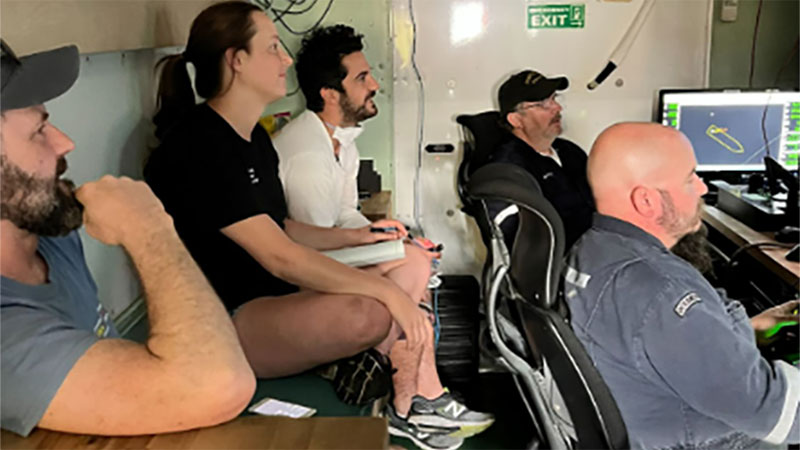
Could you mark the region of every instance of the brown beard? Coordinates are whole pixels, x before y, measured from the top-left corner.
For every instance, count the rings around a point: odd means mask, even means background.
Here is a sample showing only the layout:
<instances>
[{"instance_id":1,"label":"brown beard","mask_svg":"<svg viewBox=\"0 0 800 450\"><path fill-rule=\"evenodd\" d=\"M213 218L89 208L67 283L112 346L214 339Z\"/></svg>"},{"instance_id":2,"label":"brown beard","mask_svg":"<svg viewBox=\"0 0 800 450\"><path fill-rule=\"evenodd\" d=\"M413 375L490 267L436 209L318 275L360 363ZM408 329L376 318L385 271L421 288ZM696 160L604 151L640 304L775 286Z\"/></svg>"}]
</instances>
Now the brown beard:
<instances>
[{"instance_id":1,"label":"brown beard","mask_svg":"<svg viewBox=\"0 0 800 450\"><path fill-rule=\"evenodd\" d=\"M63 157L58 161L57 174L52 178L37 177L26 172L8 160L6 155L0 155L0 198L2 202L0 206L0 218L8 220L20 228L41 236L63 236L82 226L82 206L74 196L74 183L69 180L59 180L58 178L66 169L66 162Z\"/></svg>"},{"instance_id":2,"label":"brown beard","mask_svg":"<svg viewBox=\"0 0 800 450\"><path fill-rule=\"evenodd\" d=\"M375 110L371 111L367 109L367 104L370 99L374 98L376 92L372 92L367 96L362 105L356 106L350 101L346 93L340 96L339 105L342 111L343 122L357 124L376 115L377 115L377 106L375 106Z\"/></svg>"}]
</instances>

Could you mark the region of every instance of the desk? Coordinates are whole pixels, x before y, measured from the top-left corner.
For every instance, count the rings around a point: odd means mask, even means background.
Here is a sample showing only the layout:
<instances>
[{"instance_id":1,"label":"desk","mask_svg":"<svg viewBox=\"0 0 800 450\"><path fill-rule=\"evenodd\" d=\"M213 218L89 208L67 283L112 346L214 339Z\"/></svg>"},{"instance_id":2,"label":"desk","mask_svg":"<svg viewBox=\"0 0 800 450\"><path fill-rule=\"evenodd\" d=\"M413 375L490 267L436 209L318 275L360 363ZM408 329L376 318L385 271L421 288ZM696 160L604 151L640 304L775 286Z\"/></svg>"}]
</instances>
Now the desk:
<instances>
[{"instance_id":1,"label":"desk","mask_svg":"<svg viewBox=\"0 0 800 450\"><path fill-rule=\"evenodd\" d=\"M739 247L749 244L764 242L775 242L771 233L757 232L726 213L712 206L703 205L702 220L715 229L732 242ZM791 286L800 289L800 263L788 261L784 256L790 250L786 248L752 248L745 251L761 264Z\"/></svg>"},{"instance_id":2,"label":"desk","mask_svg":"<svg viewBox=\"0 0 800 450\"><path fill-rule=\"evenodd\" d=\"M191 449L195 448L218 449L371 449L388 448L388 430L385 418L369 417L324 417L301 419L292 419L280 417L246 416L218 426L176 433L130 437L105 437L69 434L37 429L28 438L22 438L15 434L3 430L0 436L3 449L35 449L64 448L99 449Z\"/></svg>"}]
</instances>

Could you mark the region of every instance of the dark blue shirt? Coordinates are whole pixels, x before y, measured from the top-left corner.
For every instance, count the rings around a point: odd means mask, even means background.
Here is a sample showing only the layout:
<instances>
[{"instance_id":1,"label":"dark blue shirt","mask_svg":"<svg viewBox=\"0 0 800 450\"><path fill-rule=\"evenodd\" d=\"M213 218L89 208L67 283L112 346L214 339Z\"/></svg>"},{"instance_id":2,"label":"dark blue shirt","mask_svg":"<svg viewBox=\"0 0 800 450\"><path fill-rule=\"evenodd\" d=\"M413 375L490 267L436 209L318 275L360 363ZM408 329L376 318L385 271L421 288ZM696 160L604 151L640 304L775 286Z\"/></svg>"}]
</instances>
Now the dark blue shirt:
<instances>
[{"instance_id":1,"label":"dark blue shirt","mask_svg":"<svg viewBox=\"0 0 800 450\"><path fill-rule=\"evenodd\" d=\"M798 405L800 401L800 370L782 361L766 361L756 346L754 331L742 305L718 292L689 264L669 251L658 239L632 224L597 214L592 226L574 246L569 256L565 277L565 294L572 316L572 327L612 392L628 429L631 445L636 448L693 448L728 447L742 444L740 433L748 435L752 444L799 442Z\"/></svg>"}]
</instances>

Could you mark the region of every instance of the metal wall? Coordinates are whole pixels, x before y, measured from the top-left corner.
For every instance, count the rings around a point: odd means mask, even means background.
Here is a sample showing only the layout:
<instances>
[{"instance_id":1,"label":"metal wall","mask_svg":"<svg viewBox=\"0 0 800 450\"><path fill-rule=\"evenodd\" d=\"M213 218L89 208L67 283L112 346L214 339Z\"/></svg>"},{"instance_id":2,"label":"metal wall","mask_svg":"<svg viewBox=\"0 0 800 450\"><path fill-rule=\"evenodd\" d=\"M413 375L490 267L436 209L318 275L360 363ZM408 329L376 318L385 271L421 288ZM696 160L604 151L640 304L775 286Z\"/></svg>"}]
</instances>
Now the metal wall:
<instances>
[{"instance_id":1,"label":"metal wall","mask_svg":"<svg viewBox=\"0 0 800 450\"><path fill-rule=\"evenodd\" d=\"M416 205L419 221L428 237L445 245L443 268L446 273L478 273L483 261L483 246L472 221L461 213L455 186L456 171L461 160L460 131L454 119L458 114L479 112L495 108L497 88L510 74L531 67L548 75L566 75L572 84L562 97L564 136L588 151L595 136L606 127L618 121L650 121L656 90L663 87L701 87L705 85L708 71L710 0L656 0L652 11L619 68L595 90L589 91L586 86L602 69L642 4L642 0L605 1L595 0L558 2L547 0L392 0L395 79L394 93L395 123L394 148L397 216L404 221L414 222ZM527 13L529 5L561 4L584 5L584 28L529 29ZM422 112L422 146L432 143L451 143L457 148L452 154L419 154L418 129ZM413 188L419 160L420 189L416 197ZM411 19L412 8L416 26L416 53L411 51L414 24ZM419 108L421 85L424 89L424 109ZM422 83L417 78L411 59L416 60Z\"/></svg>"}]
</instances>

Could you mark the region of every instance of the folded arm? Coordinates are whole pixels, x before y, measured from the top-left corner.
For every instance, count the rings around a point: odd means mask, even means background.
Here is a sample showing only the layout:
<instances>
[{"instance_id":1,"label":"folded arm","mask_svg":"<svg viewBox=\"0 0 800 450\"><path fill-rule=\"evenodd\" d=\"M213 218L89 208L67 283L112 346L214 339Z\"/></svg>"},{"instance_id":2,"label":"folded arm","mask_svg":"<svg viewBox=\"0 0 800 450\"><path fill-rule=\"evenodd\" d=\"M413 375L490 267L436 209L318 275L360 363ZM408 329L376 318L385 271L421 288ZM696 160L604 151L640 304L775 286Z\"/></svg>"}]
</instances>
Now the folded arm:
<instances>
[{"instance_id":1,"label":"folded arm","mask_svg":"<svg viewBox=\"0 0 800 450\"><path fill-rule=\"evenodd\" d=\"M89 234L107 244L121 244L133 260L143 284L148 310L150 336L144 345L120 339L102 339L94 343L76 362L57 391L40 421L40 427L69 432L108 435L125 435L159 433L213 425L234 418L247 404L255 389L254 375L240 347L236 332L224 307L180 240L169 217L144 183L105 177L98 182L86 184L78 192L78 200L84 204L84 223Z\"/></svg>"}]
</instances>

